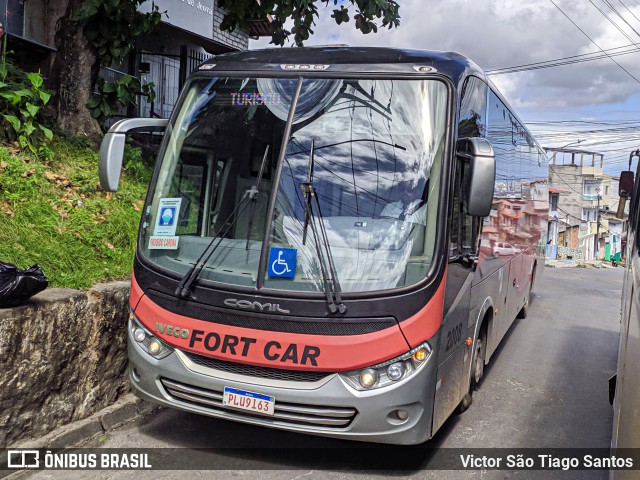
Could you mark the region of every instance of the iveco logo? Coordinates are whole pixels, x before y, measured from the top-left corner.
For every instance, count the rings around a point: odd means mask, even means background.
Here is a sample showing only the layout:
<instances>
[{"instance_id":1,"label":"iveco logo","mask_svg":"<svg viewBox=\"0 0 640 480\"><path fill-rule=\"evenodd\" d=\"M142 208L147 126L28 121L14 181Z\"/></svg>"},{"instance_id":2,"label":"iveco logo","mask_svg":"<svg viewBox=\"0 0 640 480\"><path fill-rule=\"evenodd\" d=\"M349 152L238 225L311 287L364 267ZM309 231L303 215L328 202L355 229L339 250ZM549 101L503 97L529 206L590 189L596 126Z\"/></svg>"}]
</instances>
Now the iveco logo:
<instances>
[{"instance_id":1,"label":"iveco logo","mask_svg":"<svg viewBox=\"0 0 640 480\"><path fill-rule=\"evenodd\" d=\"M243 309L271 312L284 313L290 313L290 311L281 308L279 304L275 303L262 303L255 301L244 300L240 300L232 298L224 299L224 304L229 307Z\"/></svg>"}]
</instances>

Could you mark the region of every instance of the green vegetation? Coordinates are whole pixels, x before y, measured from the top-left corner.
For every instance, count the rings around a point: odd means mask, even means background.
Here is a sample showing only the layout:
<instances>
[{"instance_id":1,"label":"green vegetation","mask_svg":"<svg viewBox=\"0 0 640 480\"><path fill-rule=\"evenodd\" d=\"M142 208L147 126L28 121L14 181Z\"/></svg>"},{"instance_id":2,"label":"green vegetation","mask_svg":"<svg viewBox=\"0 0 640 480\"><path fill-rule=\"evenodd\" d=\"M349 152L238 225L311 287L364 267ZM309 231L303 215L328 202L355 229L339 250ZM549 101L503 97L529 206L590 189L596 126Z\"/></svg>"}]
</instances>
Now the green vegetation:
<instances>
[{"instance_id":1,"label":"green vegetation","mask_svg":"<svg viewBox=\"0 0 640 480\"><path fill-rule=\"evenodd\" d=\"M155 98L155 87L154 83L142 84L139 79L129 75L125 75L115 82L108 82L101 78L99 78L96 84L96 89L98 93L94 93L89 99L87 103L87 108L91 111L91 116L97 120L102 128L105 126L106 122L120 111L137 105L137 97L142 96L146 97L147 102L151 104Z\"/></svg>"},{"instance_id":2,"label":"green vegetation","mask_svg":"<svg viewBox=\"0 0 640 480\"><path fill-rule=\"evenodd\" d=\"M145 0L84 0L80 5L75 16L84 26L85 34L95 50L101 67L109 67L115 62L123 62L129 52L133 49L136 38L153 31L160 22L161 14L157 5L152 4L150 13L141 13L137 10ZM137 78L126 75L115 82L109 82L99 78L96 79L95 88L97 92L92 94L86 106L102 127L118 110L137 105L137 96L144 96L150 104L155 98L154 83L142 84Z\"/></svg>"},{"instance_id":3,"label":"green vegetation","mask_svg":"<svg viewBox=\"0 0 640 480\"><path fill-rule=\"evenodd\" d=\"M42 265L51 287L88 288L96 282L128 278L131 272L139 221L150 172L142 161L140 149L127 148L125 166L118 193L104 193L99 187L98 170L98 155L94 149L76 140L57 139L50 145L51 155L45 161L31 154L20 153L17 149L0 145L0 260L13 263L22 269L36 263Z\"/></svg>"},{"instance_id":4,"label":"green vegetation","mask_svg":"<svg viewBox=\"0 0 640 480\"><path fill-rule=\"evenodd\" d=\"M0 38L0 140L12 142L16 142L23 149L29 149L32 153L46 157L51 154L45 142L52 140L53 134L51 130L40 123L42 120L40 111L50 100L51 94L43 89L43 79L40 73L33 72L27 73L16 67L7 57L5 37Z\"/></svg>"},{"instance_id":5,"label":"green vegetation","mask_svg":"<svg viewBox=\"0 0 640 480\"><path fill-rule=\"evenodd\" d=\"M300 46L315 32L311 28L316 25L315 20L319 17L318 8L319 4L324 4L328 8L331 2L327 0L219 0L218 5L226 12L220 28L231 32L238 28L246 28L250 22L269 18L269 25L272 35L271 43L282 46L292 34L295 45ZM379 25L389 29L398 27L400 22L399 5L395 0L350 0L340 2L340 9L334 9L331 16L338 25L349 22L352 15L356 28L364 34L376 33ZM334 0L332 5L337 6L338 2ZM291 30L287 29L292 22Z\"/></svg>"}]
</instances>

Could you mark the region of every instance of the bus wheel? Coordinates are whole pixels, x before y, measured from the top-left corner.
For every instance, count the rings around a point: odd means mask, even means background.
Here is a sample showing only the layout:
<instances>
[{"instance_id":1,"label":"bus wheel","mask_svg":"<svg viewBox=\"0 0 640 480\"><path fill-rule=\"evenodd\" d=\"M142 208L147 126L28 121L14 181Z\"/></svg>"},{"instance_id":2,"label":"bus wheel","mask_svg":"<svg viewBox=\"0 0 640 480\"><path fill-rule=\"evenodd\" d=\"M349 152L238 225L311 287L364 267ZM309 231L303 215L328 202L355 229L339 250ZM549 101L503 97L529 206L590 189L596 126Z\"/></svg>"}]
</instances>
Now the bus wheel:
<instances>
[{"instance_id":1,"label":"bus wheel","mask_svg":"<svg viewBox=\"0 0 640 480\"><path fill-rule=\"evenodd\" d=\"M462 413L468 409L472 402L472 394L478 387L484 375L484 365L486 353L486 330L483 324L479 336L476 340L472 361L471 368L470 388L461 401L456 410L457 413Z\"/></svg>"},{"instance_id":2,"label":"bus wheel","mask_svg":"<svg viewBox=\"0 0 640 480\"><path fill-rule=\"evenodd\" d=\"M531 296L534 279L535 273L535 267L534 265L530 278L530 282L529 287L527 291L527 294L524 305L518 313L517 316L518 319L523 319L527 318L531 299Z\"/></svg>"},{"instance_id":3,"label":"bus wheel","mask_svg":"<svg viewBox=\"0 0 640 480\"><path fill-rule=\"evenodd\" d=\"M472 397L471 393L467 392L460 403L457 407L455 412L459 414L463 413L464 412L469 408L472 403L472 401L473 397Z\"/></svg>"},{"instance_id":4,"label":"bus wheel","mask_svg":"<svg viewBox=\"0 0 640 480\"><path fill-rule=\"evenodd\" d=\"M478 388L484 375L485 360L486 354L486 331L484 327L482 327L479 336L476 340L476 345L474 351L471 369L471 393Z\"/></svg>"}]
</instances>

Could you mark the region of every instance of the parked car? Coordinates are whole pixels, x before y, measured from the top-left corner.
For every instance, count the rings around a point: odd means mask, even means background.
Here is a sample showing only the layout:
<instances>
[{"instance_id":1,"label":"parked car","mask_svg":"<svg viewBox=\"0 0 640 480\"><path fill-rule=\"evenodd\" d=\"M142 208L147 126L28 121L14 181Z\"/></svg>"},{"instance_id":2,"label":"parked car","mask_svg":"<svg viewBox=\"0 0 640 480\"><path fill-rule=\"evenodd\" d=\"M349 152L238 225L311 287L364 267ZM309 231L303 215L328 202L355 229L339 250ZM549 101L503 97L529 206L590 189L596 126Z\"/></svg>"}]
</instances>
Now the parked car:
<instances>
[{"instance_id":1,"label":"parked car","mask_svg":"<svg viewBox=\"0 0 640 480\"><path fill-rule=\"evenodd\" d=\"M509 243L503 242L497 242L494 247L494 255L515 255L519 253L519 249L515 247Z\"/></svg>"}]
</instances>

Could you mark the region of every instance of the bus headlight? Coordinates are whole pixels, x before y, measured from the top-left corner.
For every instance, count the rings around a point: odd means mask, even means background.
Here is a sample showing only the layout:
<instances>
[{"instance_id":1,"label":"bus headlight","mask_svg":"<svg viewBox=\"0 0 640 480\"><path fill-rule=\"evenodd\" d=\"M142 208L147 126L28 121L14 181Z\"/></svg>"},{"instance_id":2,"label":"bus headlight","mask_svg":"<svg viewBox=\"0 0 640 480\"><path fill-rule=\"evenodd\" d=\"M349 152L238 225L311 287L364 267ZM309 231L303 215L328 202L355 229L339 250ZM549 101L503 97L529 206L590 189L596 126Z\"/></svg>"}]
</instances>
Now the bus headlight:
<instances>
[{"instance_id":1,"label":"bus headlight","mask_svg":"<svg viewBox=\"0 0 640 480\"><path fill-rule=\"evenodd\" d=\"M129 319L129 332L132 340L148 354L156 359L160 359L164 358L173 352L173 348L155 336L146 328L141 324L132 312L130 312Z\"/></svg>"},{"instance_id":2,"label":"bus headlight","mask_svg":"<svg viewBox=\"0 0 640 480\"><path fill-rule=\"evenodd\" d=\"M347 384L357 390L370 390L387 386L407 378L417 372L427 361L431 355L432 350L427 341L425 343L398 357L376 365L358 370L339 374Z\"/></svg>"},{"instance_id":3,"label":"bus headlight","mask_svg":"<svg viewBox=\"0 0 640 480\"><path fill-rule=\"evenodd\" d=\"M360 372L359 377L359 382L362 387L366 388L370 388L378 382L379 377L378 373L373 369L365 369Z\"/></svg>"}]
</instances>

